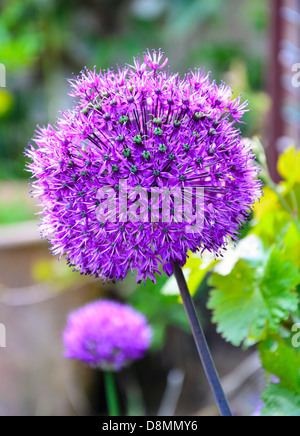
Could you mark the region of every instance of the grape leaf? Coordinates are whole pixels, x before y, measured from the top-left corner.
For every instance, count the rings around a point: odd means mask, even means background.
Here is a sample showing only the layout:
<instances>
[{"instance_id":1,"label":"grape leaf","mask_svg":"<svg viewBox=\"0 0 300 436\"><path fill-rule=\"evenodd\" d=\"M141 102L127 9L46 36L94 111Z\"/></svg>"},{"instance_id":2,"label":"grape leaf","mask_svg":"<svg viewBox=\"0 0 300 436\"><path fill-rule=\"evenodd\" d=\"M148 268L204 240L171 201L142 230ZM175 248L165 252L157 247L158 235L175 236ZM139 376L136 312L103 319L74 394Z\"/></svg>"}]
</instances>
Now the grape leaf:
<instances>
[{"instance_id":1,"label":"grape leaf","mask_svg":"<svg viewBox=\"0 0 300 436\"><path fill-rule=\"evenodd\" d=\"M225 339L237 346L249 335L250 326L251 326L261 311L261 308L264 303L258 292L256 292L254 287L255 283L254 271L245 261L240 260L229 275L224 276L214 273L210 280L210 284L216 288L211 293L210 298L207 306L214 311L213 322L218 323L218 332L222 334Z\"/></svg>"},{"instance_id":2,"label":"grape leaf","mask_svg":"<svg viewBox=\"0 0 300 436\"><path fill-rule=\"evenodd\" d=\"M270 326L271 330L275 330L275 324L278 324L280 321L288 318L289 312L293 312L297 311L298 305L298 295L293 291L300 282L300 278L299 269L292 264L290 260L286 259L285 254L279 251L273 250L262 272L262 277L260 281L260 289L265 301L266 301L272 317L270 319Z\"/></svg>"},{"instance_id":3,"label":"grape leaf","mask_svg":"<svg viewBox=\"0 0 300 436\"><path fill-rule=\"evenodd\" d=\"M213 310L213 322L218 324L218 330L226 340L237 346L246 340L249 345L265 338L268 332L276 333L280 322L288 319L291 312L296 312L298 307L298 297L294 289L300 282L300 275L297 267L293 266L290 261L285 258L283 253L275 250L270 252L266 262L261 264L258 268L252 268L245 260L240 260L230 274L224 276L214 273L210 280L210 285L215 288L211 291L208 307Z\"/></svg>"},{"instance_id":4,"label":"grape leaf","mask_svg":"<svg viewBox=\"0 0 300 436\"><path fill-rule=\"evenodd\" d=\"M291 391L285 388L280 384L270 384L265 391L262 396L264 403L265 404L261 414L263 416L300 416L300 391Z\"/></svg>"},{"instance_id":5,"label":"grape leaf","mask_svg":"<svg viewBox=\"0 0 300 436\"><path fill-rule=\"evenodd\" d=\"M274 375L278 377L281 381L281 386L294 391L300 390L300 356L295 349L289 347L283 343L278 343L274 350L273 347L269 347L268 341L260 344L260 353L263 366L265 370Z\"/></svg>"}]
</instances>

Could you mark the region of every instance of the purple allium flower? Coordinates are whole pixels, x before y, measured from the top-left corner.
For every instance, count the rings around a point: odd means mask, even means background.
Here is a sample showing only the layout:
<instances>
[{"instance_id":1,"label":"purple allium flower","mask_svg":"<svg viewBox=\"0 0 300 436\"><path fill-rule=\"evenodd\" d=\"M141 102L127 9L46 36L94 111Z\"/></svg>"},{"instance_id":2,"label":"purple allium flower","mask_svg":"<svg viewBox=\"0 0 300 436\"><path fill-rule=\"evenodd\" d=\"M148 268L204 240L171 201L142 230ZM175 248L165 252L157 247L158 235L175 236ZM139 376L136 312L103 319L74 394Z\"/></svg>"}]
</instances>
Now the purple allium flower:
<instances>
[{"instance_id":1,"label":"purple allium flower","mask_svg":"<svg viewBox=\"0 0 300 436\"><path fill-rule=\"evenodd\" d=\"M241 97L233 98L233 91L223 83L219 86L200 70L191 71L183 78L164 69L163 52L144 53L143 62L138 56L133 64L121 69L96 72L87 70L70 82L72 89L70 95L76 99L73 109L61 114L55 126L40 128L34 139L36 146L30 145L26 153L32 161L27 165L34 178L34 196L39 197L43 210L41 214L41 234L51 242L53 254L65 255L68 263L81 273L109 279L124 279L128 271L137 271L137 282L150 277L153 281L161 263L167 275L172 275L172 260L182 266L186 263L188 250L194 252L207 250L218 256L227 245L229 239L236 240L241 227L248 218L254 203L262 192L250 146L244 143L239 129L235 127L247 110L247 102L241 104ZM204 188L203 225L191 234L174 206L175 199L171 200L171 220L155 222L146 219L153 209L159 214L162 208L152 197L146 206L145 197L141 196L145 206L141 214L144 222L120 221L122 211L118 208L117 221L98 219L97 210L108 198L98 196L99 189L110 188L110 201L120 205L119 191L122 180L126 180L128 189L152 188L175 190ZM136 196L128 200L131 205L137 200Z\"/></svg>"},{"instance_id":2,"label":"purple allium flower","mask_svg":"<svg viewBox=\"0 0 300 436\"><path fill-rule=\"evenodd\" d=\"M144 316L129 306L106 300L102 300L89 304L70 314L68 320L63 336L66 358L79 360L89 366L102 368L104 370L119 370L132 361L142 358L150 345L152 332Z\"/></svg>"}]
</instances>

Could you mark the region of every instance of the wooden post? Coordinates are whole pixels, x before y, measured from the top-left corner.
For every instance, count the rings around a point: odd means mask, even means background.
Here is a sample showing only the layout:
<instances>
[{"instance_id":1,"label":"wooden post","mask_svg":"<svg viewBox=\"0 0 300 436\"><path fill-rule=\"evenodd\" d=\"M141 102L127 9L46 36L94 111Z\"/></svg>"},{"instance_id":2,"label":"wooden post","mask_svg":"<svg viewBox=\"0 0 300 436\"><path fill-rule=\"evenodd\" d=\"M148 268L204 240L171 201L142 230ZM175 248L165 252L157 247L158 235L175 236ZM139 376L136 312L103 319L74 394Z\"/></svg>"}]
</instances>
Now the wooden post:
<instances>
[{"instance_id":1,"label":"wooden post","mask_svg":"<svg viewBox=\"0 0 300 436\"><path fill-rule=\"evenodd\" d=\"M270 93L272 101L272 106L270 114L269 133L269 138L267 150L267 155L270 173L274 181L279 181L279 176L277 170L277 163L279 154L277 146L278 140L284 133L284 124L281 115L281 111L283 96L283 90L281 86L281 82L282 68L279 59L280 43L283 36L283 20L281 17L280 9L283 5L283 0L271 0L272 16L271 43L271 54L270 71L268 75L270 79Z\"/></svg>"}]
</instances>

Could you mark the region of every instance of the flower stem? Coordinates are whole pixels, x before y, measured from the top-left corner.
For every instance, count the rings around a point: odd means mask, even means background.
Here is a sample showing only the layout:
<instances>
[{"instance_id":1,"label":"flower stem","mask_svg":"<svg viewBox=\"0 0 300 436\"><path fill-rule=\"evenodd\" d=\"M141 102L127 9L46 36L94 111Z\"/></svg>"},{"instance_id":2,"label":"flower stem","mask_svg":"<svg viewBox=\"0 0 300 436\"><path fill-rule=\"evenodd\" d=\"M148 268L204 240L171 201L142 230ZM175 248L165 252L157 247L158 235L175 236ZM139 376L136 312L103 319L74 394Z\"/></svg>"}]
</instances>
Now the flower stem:
<instances>
[{"instance_id":1,"label":"flower stem","mask_svg":"<svg viewBox=\"0 0 300 436\"><path fill-rule=\"evenodd\" d=\"M114 374L112 371L105 371L104 374L104 378L106 393L108 407L109 415L112 416L118 416L120 415L119 410L119 406L115 383Z\"/></svg>"},{"instance_id":2,"label":"flower stem","mask_svg":"<svg viewBox=\"0 0 300 436\"><path fill-rule=\"evenodd\" d=\"M173 262L173 271L176 278L182 299L189 321L194 338L204 369L218 406L222 416L232 416L232 414L222 387L205 338L204 333L197 315L195 307L190 293L184 276L182 270L177 263Z\"/></svg>"}]
</instances>

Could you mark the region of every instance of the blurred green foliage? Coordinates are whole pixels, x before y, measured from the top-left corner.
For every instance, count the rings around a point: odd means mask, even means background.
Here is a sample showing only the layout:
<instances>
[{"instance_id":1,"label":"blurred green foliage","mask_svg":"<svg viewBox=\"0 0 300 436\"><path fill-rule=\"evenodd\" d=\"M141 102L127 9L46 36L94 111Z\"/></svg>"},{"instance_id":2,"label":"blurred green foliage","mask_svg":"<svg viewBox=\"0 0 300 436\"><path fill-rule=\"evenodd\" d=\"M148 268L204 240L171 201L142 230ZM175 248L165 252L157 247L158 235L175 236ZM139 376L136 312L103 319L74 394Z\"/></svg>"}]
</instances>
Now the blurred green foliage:
<instances>
[{"instance_id":1,"label":"blurred green foliage","mask_svg":"<svg viewBox=\"0 0 300 436\"><path fill-rule=\"evenodd\" d=\"M267 2L256 0L250 2L235 0L228 2L220 0L121 0L24 0L2 0L0 7L0 62L6 66L7 76L7 88L0 89L0 179L25 176L23 150L32 136L37 124L42 125L55 121L57 110L65 109L73 103L67 96L66 78L78 73L84 66L106 68L118 64L122 65L147 48L161 47L167 52L172 70L184 73L191 68L204 66L208 70L212 70L214 79L228 81L238 92L242 92L254 110L247 115L248 128L243 128L244 133L251 135L258 132L263 126L263 120L268 107L268 100L262 92L263 84L264 46L261 41L267 41L265 37L269 14Z\"/></svg>"},{"instance_id":2,"label":"blurred green foliage","mask_svg":"<svg viewBox=\"0 0 300 436\"><path fill-rule=\"evenodd\" d=\"M22 181L10 181L6 182L2 182L0 185L0 224L7 224L31 220L35 219L34 215L37 210L33 202L28 193L29 189L28 184Z\"/></svg>"},{"instance_id":3,"label":"blurred green foliage","mask_svg":"<svg viewBox=\"0 0 300 436\"><path fill-rule=\"evenodd\" d=\"M25 221L34 220L32 207L29 206L27 201L21 199L17 201L11 201L3 203L0 202L0 224L8 224L20 222Z\"/></svg>"},{"instance_id":4,"label":"blurred green foliage","mask_svg":"<svg viewBox=\"0 0 300 436\"><path fill-rule=\"evenodd\" d=\"M162 291L168 279L164 273L163 276L159 277L157 284L151 283L148 282L145 287L140 285L137 290L130 295L129 300L130 304L146 316L153 330L152 347L156 349L162 348L165 342L167 330L168 326L175 326L188 332L189 332L189 324L183 306L178 304L178 295L176 282L174 285L174 293L167 295Z\"/></svg>"},{"instance_id":5,"label":"blurred green foliage","mask_svg":"<svg viewBox=\"0 0 300 436\"><path fill-rule=\"evenodd\" d=\"M299 409L300 411L300 391L292 391L288 389L284 388L278 384L270 384L264 393L262 398L265 404L265 406L262 412L262 416L300 416Z\"/></svg>"}]
</instances>

